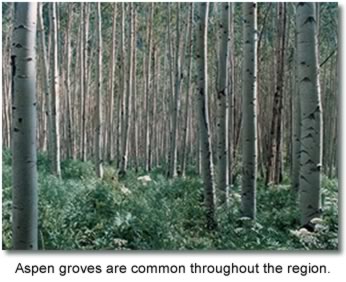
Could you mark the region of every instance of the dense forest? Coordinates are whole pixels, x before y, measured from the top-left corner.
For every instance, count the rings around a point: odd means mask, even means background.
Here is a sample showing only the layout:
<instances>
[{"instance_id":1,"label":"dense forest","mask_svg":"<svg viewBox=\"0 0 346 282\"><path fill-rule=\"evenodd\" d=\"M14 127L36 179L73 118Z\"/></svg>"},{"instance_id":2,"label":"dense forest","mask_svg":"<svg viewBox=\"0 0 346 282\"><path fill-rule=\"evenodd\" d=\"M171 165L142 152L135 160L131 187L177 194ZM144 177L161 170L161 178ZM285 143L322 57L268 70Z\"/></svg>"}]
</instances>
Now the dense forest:
<instances>
[{"instance_id":1,"label":"dense forest","mask_svg":"<svg viewBox=\"0 0 346 282\"><path fill-rule=\"evenodd\" d=\"M184 250L188 249L265 250L336 250L338 246L338 121L339 90L338 3L227 3L70 3L24 3L2 3L2 249L55 250L90 249L115 250Z\"/></svg>"}]
</instances>

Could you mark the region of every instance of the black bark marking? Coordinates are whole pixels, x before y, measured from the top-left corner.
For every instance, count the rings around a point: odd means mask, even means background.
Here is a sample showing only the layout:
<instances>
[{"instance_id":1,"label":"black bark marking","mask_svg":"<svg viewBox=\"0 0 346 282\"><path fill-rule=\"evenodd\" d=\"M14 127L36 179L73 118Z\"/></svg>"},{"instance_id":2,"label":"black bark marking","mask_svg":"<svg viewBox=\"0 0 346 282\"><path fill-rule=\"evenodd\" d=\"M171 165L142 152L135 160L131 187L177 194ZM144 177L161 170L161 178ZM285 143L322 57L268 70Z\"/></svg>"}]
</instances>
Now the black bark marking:
<instances>
[{"instance_id":1,"label":"black bark marking","mask_svg":"<svg viewBox=\"0 0 346 282\"><path fill-rule=\"evenodd\" d=\"M305 21L304 24L311 22L309 23L314 22L315 22L315 18L313 16L309 16Z\"/></svg>"},{"instance_id":2,"label":"black bark marking","mask_svg":"<svg viewBox=\"0 0 346 282\"><path fill-rule=\"evenodd\" d=\"M14 28L14 30L21 29L25 29L25 26L23 25L18 25L18 26Z\"/></svg>"}]
</instances>

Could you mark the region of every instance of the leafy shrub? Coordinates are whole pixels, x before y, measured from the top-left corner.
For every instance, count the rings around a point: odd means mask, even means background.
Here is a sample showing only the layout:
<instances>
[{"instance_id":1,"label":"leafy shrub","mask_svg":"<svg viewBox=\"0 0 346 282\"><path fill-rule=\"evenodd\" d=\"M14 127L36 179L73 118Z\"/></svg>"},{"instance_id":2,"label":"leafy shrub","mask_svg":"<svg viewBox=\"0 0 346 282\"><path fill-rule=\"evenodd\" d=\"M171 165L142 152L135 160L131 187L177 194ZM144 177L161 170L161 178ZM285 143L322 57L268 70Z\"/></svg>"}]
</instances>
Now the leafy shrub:
<instances>
[{"instance_id":1,"label":"leafy shrub","mask_svg":"<svg viewBox=\"0 0 346 282\"><path fill-rule=\"evenodd\" d=\"M79 179L86 178L91 178L96 176L95 170L94 166L90 161L84 162L77 160L66 160L61 163L62 176L64 179L69 178L75 178Z\"/></svg>"},{"instance_id":2,"label":"leafy shrub","mask_svg":"<svg viewBox=\"0 0 346 282\"><path fill-rule=\"evenodd\" d=\"M232 189L229 204L217 209L217 229L211 232L207 230L203 197L203 186L200 177L190 174L183 178L167 179L159 168L150 174L151 181L144 183L138 180L138 176L143 176L144 172L128 171L124 179L119 180L115 168L105 167L103 179L96 178L92 164L78 161L64 161L62 165L63 178L60 179L48 173L47 168L48 161L45 154L39 156L39 249L111 249L140 249L161 250L208 249L253 250L334 249L338 248L338 184L336 180L323 178L322 189L323 217L318 230L305 238L294 235L293 231L299 228L297 201L292 195L290 185L285 183L281 185L266 187L259 180L257 192L257 215L256 222L240 217L240 188L236 181ZM3 164L3 247L11 249L11 166ZM8 165L11 161L3 159Z\"/></svg>"},{"instance_id":3,"label":"leafy shrub","mask_svg":"<svg viewBox=\"0 0 346 282\"><path fill-rule=\"evenodd\" d=\"M12 162L12 155L11 150L7 149L3 149L2 152L2 162L3 166L11 166Z\"/></svg>"}]
</instances>

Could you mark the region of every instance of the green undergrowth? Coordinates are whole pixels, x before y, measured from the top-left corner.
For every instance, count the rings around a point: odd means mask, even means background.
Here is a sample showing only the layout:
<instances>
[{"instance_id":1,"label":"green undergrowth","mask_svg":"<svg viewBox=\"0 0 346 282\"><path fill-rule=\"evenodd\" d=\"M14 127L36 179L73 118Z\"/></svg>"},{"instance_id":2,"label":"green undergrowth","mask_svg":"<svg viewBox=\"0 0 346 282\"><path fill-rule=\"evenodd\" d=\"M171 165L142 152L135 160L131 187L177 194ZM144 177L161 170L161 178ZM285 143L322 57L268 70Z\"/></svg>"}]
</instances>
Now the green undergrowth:
<instances>
[{"instance_id":1,"label":"green undergrowth","mask_svg":"<svg viewBox=\"0 0 346 282\"><path fill-rule=\"evenodd\" d=\"M203 199L202 180L192 172L183 178L167 179L162 168L155 169L150 175L151 181L141 181L138 177L145 176L144 172L129 171L123 179L119 180L115 169L106 166L103 179L97 179L92 163L68 160L62 163L62 176L60 180L48 172L49 162L45 155L38 156L39 184L39 248L49 250L72 250L76 249L91 250L95 249L108 250L208 250L212 249L243 250L333 250L338 248L338 180L323 178L322 193L323 215L317 232L305 234L296 234L299 228L297 204L290 190L289 184L266 187L259 180L257 195L257 221L253 222L240 216L240 189L238 185L232 188L228 205L217 210L217 228L213 231L207 231ZM3 207L3 248L11 250L11 157L9 151L3 151L2 185Z\"/></svg>"}]
</instances>

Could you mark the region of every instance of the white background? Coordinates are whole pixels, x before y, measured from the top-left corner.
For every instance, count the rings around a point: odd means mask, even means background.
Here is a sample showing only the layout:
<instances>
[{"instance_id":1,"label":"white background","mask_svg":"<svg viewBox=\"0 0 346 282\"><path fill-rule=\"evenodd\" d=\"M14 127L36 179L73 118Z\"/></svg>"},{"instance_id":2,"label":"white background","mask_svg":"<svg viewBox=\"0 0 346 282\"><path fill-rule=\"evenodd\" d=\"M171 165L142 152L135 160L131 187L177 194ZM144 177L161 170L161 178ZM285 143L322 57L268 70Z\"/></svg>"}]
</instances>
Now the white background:
<instances>
[{"instance_id":1,"label":"white background","mask_svg":"<svg viewBox=\"0 0 346 282\"><path fill-rule=\"evenodd\" d=\"M54 281L93 281L102 280L102 282L111 281L194 281L225 281L290 281L346 281L346 266L345 253L343 249L344 235L342 230L345 225L345 221L342 196L340 192L340 227L340 251L336 252L229 252L222 251L218 252L150 252L146 251L140 252L65 252L61 251L51 252L16 252L0 251L0 275L1 281ZM210 274L203 275L189 274L189 264L194 263L203 264L224 265L234 263L241 265L246 265L259 263L260 267L263 263L282 264L285 274L232 274L226 277L221 274ZM103 269L108 265L126 265L128 269L128 274L106 274L104 270L102 274L72 274L61 277L58 270L61 264L66 265L101 265ZM135 264L140 265L152 264L185 265L187 270L187 274L171 274L157 275L131 274L130 267ZM310 274L303 276L296 274L287 274L285 270L288 264L305 265L309 264L326 265L331 274ZM55 274L37 274L33 277L28 274L14 274L15 270L19 262L25 265L55 265ZM343 5L339 5L340 9L339 16L341 25L340 32L340 53L343 53L343 38L344 34ZM342 164L340 168L340 191L344 185L344 178L345 168L343 164L345 159L344 150L339 150L342 154ZM345 114L340 110L341 122L340 130L342 138L339 143L344 140ZM345 108L345 102L343 96L343 85L341 84L340 94L341 98L340 109ZM345 66L344 54L340 54L341 65ZM345 75L342 71L342 77L345 82Z\"/></svg>"}]
</instances>

